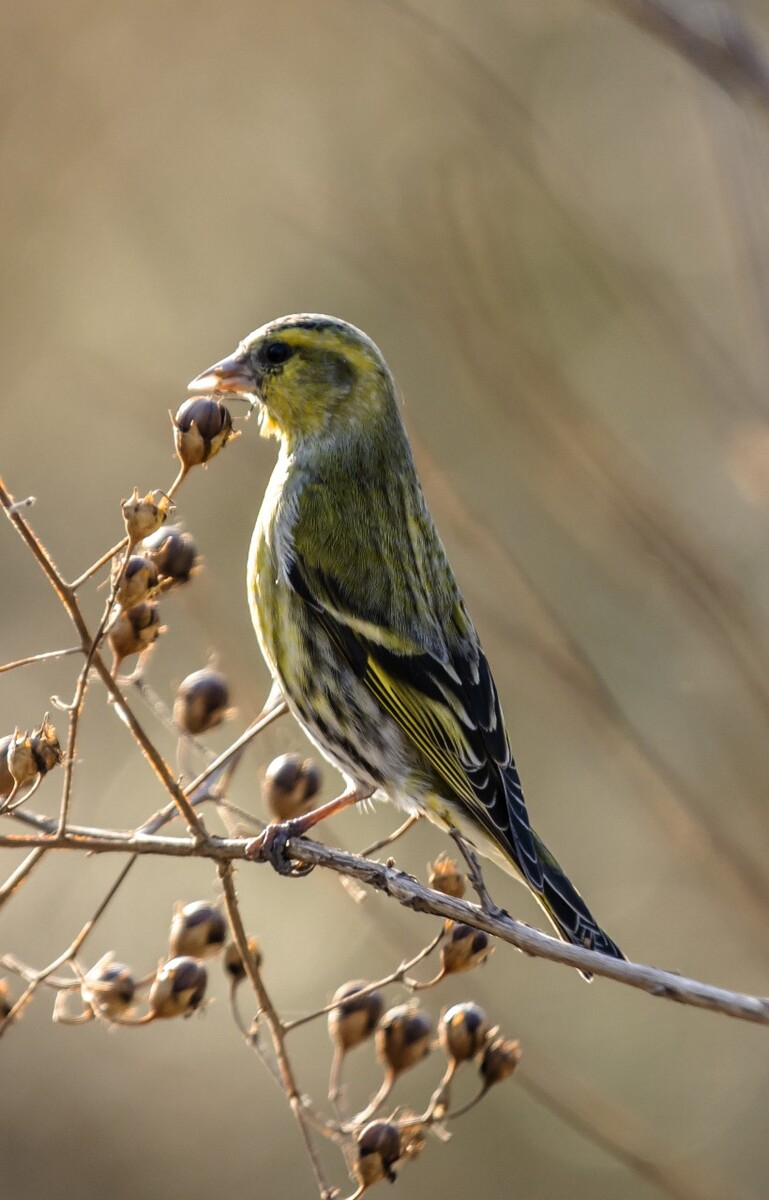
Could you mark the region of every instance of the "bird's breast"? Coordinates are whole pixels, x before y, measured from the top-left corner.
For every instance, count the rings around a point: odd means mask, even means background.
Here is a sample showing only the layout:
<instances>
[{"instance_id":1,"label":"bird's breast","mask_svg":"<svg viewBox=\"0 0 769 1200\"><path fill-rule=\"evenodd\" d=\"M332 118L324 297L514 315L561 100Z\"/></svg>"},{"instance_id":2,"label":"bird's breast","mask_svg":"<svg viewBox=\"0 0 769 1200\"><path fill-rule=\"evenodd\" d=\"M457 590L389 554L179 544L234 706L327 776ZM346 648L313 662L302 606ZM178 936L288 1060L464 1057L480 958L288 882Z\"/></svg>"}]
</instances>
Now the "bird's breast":
<instances>
[{"instance_id":1,"label":"bird's breast","mask_svg":"<svg viewBox=\"0 0 769 1200\"><path fill-rule=\"evenodd\" d=\"M288 665L286 661L290 655L296 670L301 664L296 660L302 657L302 641L300 628L303 623L302 603L288 582L286 557L290 549L290 540L280 496L275 497L268 488L255 528L249 557L248 586L251 614L261 649L273 676L282 677Z\"/></svg>"}]
</instances>

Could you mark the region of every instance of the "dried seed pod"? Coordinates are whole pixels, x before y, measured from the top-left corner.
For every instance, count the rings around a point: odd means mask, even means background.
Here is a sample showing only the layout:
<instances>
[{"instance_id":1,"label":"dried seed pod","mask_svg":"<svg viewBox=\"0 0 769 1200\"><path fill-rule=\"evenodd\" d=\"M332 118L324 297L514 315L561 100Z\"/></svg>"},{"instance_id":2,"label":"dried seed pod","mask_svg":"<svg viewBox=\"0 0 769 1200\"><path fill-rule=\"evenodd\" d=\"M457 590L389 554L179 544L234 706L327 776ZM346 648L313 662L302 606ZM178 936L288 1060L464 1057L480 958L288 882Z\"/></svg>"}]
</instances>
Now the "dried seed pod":
<instances>
[{"instance_id":1,"label":"dried seed pod","mask_svg":"<svg viewBox=\"0 0 769 1200\"><path fill-rule=\"evenodd\" d=\"M429 1053L431 1038L431 1023L426 1014L408 1003L391 1008L382 1018L376 1033L376 1052L381 1062L394 1074L399 1074L415 1065Z\"/></svg>"},{"instance_id":2,"label":"dried seed pod","mask_svg":"<svg viewBox=\"0 0 769 1200\"><path fill-rule=\"evenodd\" d=\"M158 491L150 492L143 498L139 497L138 489L134 488L133 495L127 500L122 501L122 513L131 546L154 533L167 519L172 503L167 496Z\"/></svg>"},{"instance_id":3,"label":"dried seed pod","mask_svg":"<svg viewBox=\"0 0 769 1200\"><path fill-rule=\"evenodd\" d=\"M227 928L224 916L218 907L205 901L198 901L185 904L178 904L175 908L170 930L169 941L170 953L174 956L186 956L200 959L214 955L223 947L226 938Z\"/></svg>"},{"instance_id":4,"label":"dried seed pod","mask_svg":"<svg viewBox=\"0 0 769 1200\"><path fill-rule=\"evenodd\" d=\"M158 637L164 630L160 623L159 609L155 603L142 602L130 609L119 612L109 630L107 637L114 656L115 670L125 658L143 652L156 641Z\"/></svg>"},{"instance_id":5,"label":"dried seed pod","mask_svg":"<svg viewBox=\"0 0 769 1200\"><path fill-rule=\"evenodd\" d=\"M223 965L226 971L234 981L238 982L245 979L247 972L237 944L234 940L227 943L224 953ZM259 942L256 937L249 935L247 941L249 955L256 970L260 969L263 959Z\"/></svg>"},{"instance_id":6,"label":"dried seed pod","mask_svg":"<svg viewBox=\"0 0 769 1200\"><path fill-rule=\"evenodd\" d=\"M144 554L155 563L159 574L161 587L166 588L189 581L193 571L200 561L196 545L192 537L177 526L169 526L144 539Z\"/></svg>"},{"instance_id":7,"label":"dried seed pod","mask_svg":"<svg viewBox=\"0 0 769 1200\"><path fill-rule=\"evenodd\" d=\"M16 787L23 787L34 780L39 772L32 748L32 741L28 732L22 733L17 729L12 738L6 754L7 767Z\"/></svg>"},{"instance_id":8,"label":"dried seed pod","mask_svg":"<svg viewBox=\"0 0 769 1200\"><path fill-rule=\"evenodd\" d=\"M487 933L465 924L446 921L447 938L441 949L441 960L444 974L452 974L470 970L484 962L493 950Z\"/></svg>"},{"instance_id":9,"label":"dried seed pod","mask_svg":"<svg viewBox=\"0 0 769 1200\"><path fill-rule=\"evenodd\" d=\"M486 1089L512 1075L520 1060L522 1053L519 1041L515 1040L509 1040L499 1037L488 1042L484 1051L480 1066L480 1071Z\"/></svg>"},{"instance_id":10,"label":"dried seed pod","mask_svg":"<svg viewBox=\"0 0 769 1200\"><path fill-rule=\"evenodd\" d=\"M194 672L183 679L177 690L173 712L174 721L179 729L194 736L204 733L218 726L230 715L228 685L223 675L212 669L206 668Z\"/></svg>"},{"instance_id":11,"label":"dried seed pod","mask_svg":"<svg viewBox=\"0 0 769 1200\"><path fill-rule=\"evenodd\" d=\"M362 995L357 994L368 984L363 979L343 984L334 994L333 1001L339 1003L328 1015L328 1029L331 1040L344 1051L351 1049L360 1044L373 1034L384 1008L383 998L379 990Z\"/></svg>"},{"instance_id":12,"label":"dried seed pod","mask_svg":"<svg viewBox=\"0 0 769 1200\"><path fill-rule=\"evenodd\" d=\"M302 759L298 754L284 754L274 759L267 768L262 788L265 803L271 814L277 821L285 821L310 811L321 786L322 776L317 764L312 759Z\"/></svg>"},{"instance_id":13,"label":"dried seed pod","mask_svg":"<svg viewBox=\"0 0 769 1200\"><path fill-rule=\"evenodd\" d=\"M14 787L14 780L8 765L8 752L14 740L13 735L8 735L0 739L0 801L9 795Z\"/></svg>"},{"instance_id":14,"label":"dried seed pod","mask_svg":"<svg viewBox=\"0 0 769 1200\"><path fill-rule=\"evenodd\" d=\"M46 714L39 728L33 732L31 740L32 750L39 772L43 775L53 768L61 763L63 755L54 726L50 723Z\"/></svg>"},{"instance_id":15,"label":"dried seed pod","mask_svg":"<svg viewBox=\"0 0 769 1200\"><path fill-rule=\"evenodd\" d=\"M474 1058L485 1046L489 1033L489 1026L485 1011L473 1002L464 1002L454 1005L442 1014L439 1030L439 1041L448 1058L460 1063Z\"/></svg>"},{"instance_id":16,"label":"dried seed pod","mask_svg":"<svg viewBox=\"0 0 769 1200\"><path fill-rule=\"evenodd\" d=\"M466 888L466 877L459 869L456 862L443 851L433 863L427 865L430 872L428 883L430 887L449 896L460 899L464 896Z\"/></svg>"},{"instance_id":17,"label":"dried seed pod","mask_svg":"<svg viewBox=\"0 0 769 1200\"><path fill-rule=\"evenodd\" d=\"M129 609L142 602L152 595L157 588L159 580L157 567L153 561L140 555L132 555L128 559L116 597L117 601L123 609Z\"/></svg>"},{"instance_id":18,"label":"dried seed pod","mask_svg":"<svg viewBox=\"0 0 769 1200\"><path fill-rule=\"evenodd\" d=\"M110 1019L114 1019L124 1014L134 999L136 988L135 977L129 967L113 959L111 955L106 955L86 974L81 991L83 1002L97 1013Z\"/></svg>"},{"instance_id":19,"label":"dried seed pod","mask_svg":"<svg viewBox=\"0 0 769 1200\"><path fill-rule=\"evenodd\" d=\"M412 1160L418 1156L425 1147L426 1143L425 1125L416 1112L409 1108L398 1109L398 1127L400 1138L400 1161Z\"/></svg>"},{"instance_id":20,"label":"dried seed pod","mask_svg":"<svg viewBox=\"0 0 769 1200\"><path fill-rule=\"evenodd\" d=\"M354 1170L361 1187L367 1188L385 1179L393 1183L396 1177L393 1168L401 1154L401 1140L399 1130L395 1125L383 1120L375 1120L366 1125L357 1138L357 1158Z\"/></svg>"},{"instance_id":21,"label":"dried seed pod","mask_svg":"<svg viewBox=\"0 0 769 1200\"><path fill-rule=\"evenodd\" d=\"M17 788L32 782L38 775L43 775L62 762L62 753L54 726L49 722L47 713L39 727L30 735L27 731L23 734L16 730L6 749L6 768Z\"/></svg>"},{"instance_id":22,"label":"dried seed pod","mask_svg":"<svg viewBox=\"0 0 769 1200\"><path fill-rule=\"evenodd\" d=\"M207 972L202 963L191 957L182 956L174 958L161 965L157 972L150 991L148 1000L150 1014L156 1018L171 1018L191 1015L201 1004L206 991L207 981Z\"/></svg>"},{"instance_id":23,"label":"dried seed pod","mask_svg":"<svg viewBox=\"0 0 769 1200\"><path fill-rule=\"evenodd\" d=\"M211 397L197 397L185 401L178 410L174 419L176 452L183 466L187 468L205 464L221 450L229 439L234 436L231 415L223 403Z\"/></svg>"}]
</instances>

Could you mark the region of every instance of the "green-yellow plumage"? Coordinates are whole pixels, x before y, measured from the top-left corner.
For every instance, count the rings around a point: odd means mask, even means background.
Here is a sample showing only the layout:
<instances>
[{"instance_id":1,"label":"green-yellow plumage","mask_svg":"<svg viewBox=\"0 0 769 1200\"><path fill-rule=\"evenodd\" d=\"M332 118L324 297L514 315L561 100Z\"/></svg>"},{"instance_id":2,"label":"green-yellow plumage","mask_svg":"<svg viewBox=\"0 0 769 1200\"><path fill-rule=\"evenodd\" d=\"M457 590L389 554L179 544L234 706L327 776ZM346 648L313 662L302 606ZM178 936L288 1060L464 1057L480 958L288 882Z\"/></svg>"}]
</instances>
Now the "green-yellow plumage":
<instances>
[{"instance_id":1,"label":"green-yellow plumage","mask_svg":"<svg viewBox=\"0 0 769 1200\"><path fill-rule=\"evenodd\" d=\"M249 561L249 598L261 650L293 713L325 756L340 769L351 787L364 794L379 793L462 833L470 842L526 882L564 939L622 958L621 952L602 930L530 824L490 670L425 502L398 407L394 382L380 352L364 333L336 318L306 314L274 320L248 336L235 352L195 380L192 388L246 393L259 397L263 435L278 437L281 451L257 520Z\"/></svg>"}]
</instances>

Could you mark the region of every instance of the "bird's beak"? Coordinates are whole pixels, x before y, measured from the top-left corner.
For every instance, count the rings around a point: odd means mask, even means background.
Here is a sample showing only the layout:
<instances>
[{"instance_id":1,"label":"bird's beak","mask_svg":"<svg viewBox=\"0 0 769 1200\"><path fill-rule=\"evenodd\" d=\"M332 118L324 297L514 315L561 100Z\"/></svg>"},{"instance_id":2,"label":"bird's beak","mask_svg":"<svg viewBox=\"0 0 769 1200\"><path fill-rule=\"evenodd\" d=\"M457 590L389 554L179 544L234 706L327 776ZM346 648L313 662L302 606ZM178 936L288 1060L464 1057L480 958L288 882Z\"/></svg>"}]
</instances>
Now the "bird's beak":
<instances>
[{"instance_id":1,"label":"bird's beak","mask_svg":"<svg viewBox=\"0 0 769 1200\"><path fill-rule=\"evenodd\" d=\"M256 382L252 371L247 368L240 354L236 353L219 361L188 383L188 391L195 393L221 392L252 395L256 394Z\"/></svg>"}]
</instances>

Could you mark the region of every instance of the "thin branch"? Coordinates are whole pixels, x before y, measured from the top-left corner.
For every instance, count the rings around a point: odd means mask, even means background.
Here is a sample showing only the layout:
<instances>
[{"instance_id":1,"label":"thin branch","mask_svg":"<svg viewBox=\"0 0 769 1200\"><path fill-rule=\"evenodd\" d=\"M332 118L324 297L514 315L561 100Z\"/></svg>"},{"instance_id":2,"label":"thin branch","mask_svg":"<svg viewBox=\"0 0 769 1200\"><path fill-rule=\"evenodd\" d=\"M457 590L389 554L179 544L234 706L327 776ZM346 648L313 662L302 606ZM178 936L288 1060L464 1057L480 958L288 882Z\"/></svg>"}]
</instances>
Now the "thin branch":
<instances>
[{"instance_id":1,"label":"thin branch","mask_svg":"<svg viewBox=\"0 0 769 1200\"><path fill-rule=\"evenodd\" d=\"M41 972L27 965L11 954L5 954L0 957L0 968L17 976L28 983L35 981ZM81 982L80 978L68 979L49 974L38 981L53 990L75 991L81 987Z\"/></svg>"},{"instance_id":2,"label":"thin branch","mask_svg":"<svg viewBox=\"0 0 769 1200\"><path fill-rule=\"evenodd\" d=\"M172 711L148 682L137 666L137 670L132 673L128 678L121 681L125 684L130 684L159 723L163 727L178 739L179 743L183 743L194 748L202 757L204 762L212 762L216 756L214 752L198 738L180 729L174 720Z\"/></svg>"},{"instance_id":3,"label":"thin branch","mask_svg":"<svg viewBox=\"0 0 769 1200\"><path fill-rule=\"evenodd\" d=\"M411 815L397 828L389 835L375 842L358 852L361 857L367 858L392 844L403 836L416 824L422 819L420 814Z\"/></svg>"},{"instance_id":4,"label":"thin branch","mask_svg":"<svg viewBox=\"0 0 769 1200\"><path fill-rule=\"evenodd\" d=\"M30 656L7 663L0 666L0 674L21 667L41 662L59 659L70 655L83 653L81 646L78 646L52 651Z\"/></svg>"},{"instance_id":5,"label":"thin branch","mask_svg":"<svg viewBox=\"0 0 769 1200\"><path fill-rule=\"evenodd\" d=\"M769 111L769 59L765 50L738 12L728 4L713 0L705 3L701 0L609 0L610 4L635 23L675 49L678 53L730 94L744 93L755 99L765 111Z\"/></svg>"},{"instance_id":6,"label":"thin branch","mask_svg":"<svg viewBox=\"0 0 769 1200\"><path fill-rule=\"evenodd\" d=\"M4 905L11 896L15 893L37 864L44 856L46 852L45 848L39 847L30 851L24 860L12 873L0 887L0 908Z\"/></svg>"},{"instance_id":7,"label":"thin branch","mask_svg":"<svg viewBox=\"0 0 769 1200\"><path fill-rule=\"evenodd\" d=\"M321 1200L332 1200L335 1191L326 1183L322 1168L307 1123L303 1100L295 1079L291 1064L285 1048L283 1026L263 983L260 973L249 951L247 939L238 904L232 863L219 862L218 871L223 889L228 918L247 976L255 994L259 1008L270 1031L282 1086L298 1125L312 1166Z\"/></svg>"},{"instance_id":8,"label":"thin branch","mask_svg":"<svg viewBox=\"0 0 769 1200\"><path fill-rule=\"evenodd\" d=\"M11 815L31 798L41 785L43 778L42 773L38 773L31 784L25 792L16 782L10 793L0 799L0 815ZM16 794L21 791L20 795Z\"/></svg>"},{"instance_id":9,"label":"thin branch","mask_svg":"<svg viewBox=\"0 0 769 1200\"><path fill-rule=\"evenodd\" d=\"M33 997L39 986L64 964L74 959L87 938L124 881L140 855L134 853L123 867L107 893L97 907L93 914L67 948L55 959L44 968L35 974L24 991L4 1019L0 1020L0 1038L11 1023L18 1017Z\"/></svg>"},{"instance_id":10,"label":"thin branch","mask_svg":"<svg viewBox=\"0 0 769 1200\"><path fill-rule=\"evenodd\" d=\"M93 652L93 665L114 701L118 704L130 730L159 779L176 804L188 825L200 839L206 839L206 830L174 778L168 766L147 735L130 708L124 696L97 650ZM14 509L13 500L0 478L0 501L8 518L31 551L74 624L80 637L83 650L87 654L91 652L94 641L85 622L73 591L63 578L39 539L25 520Z\"/></svg>"},{"instance_id":11,"label":"thin branch","mask_svg":"<svg viewBox=\"0 0 769 1200\"><path fill-rule=\"evenodd\" d=\"M363 859L303 838L293 838L287 843L286 854L304 864L328 868L340 874L346 874L386 894L410 910L427 913L478 928L532 956L560 963L641 990L652 996L769 1026L769 999L722 988L647 965L611 958L598 952L562 942L508 916L486 913L477 905L436 892L400 870L375 861ZM205 841L135 833L122 835L106 830L98 835L67 835L41 838L30 835L0 835L0 845L15 849L40 847L44 848L102 852L126 852L188 858L206 858L222 863L248 860L253 838L233 839L210 837Z\"/></svg>"},{"instance_id":12,"label":"thin branch","mask_svg":"<svg viewBox=\"0 0 769 1200\"><path fill-rule=\"evenodd\" d=\"M125 536L114 546L106 552L69 585L69 589L74 593L90 578L106 565L123 550L130 547L129 537ZM180 486L189 471L182 465L173 483L165 495L167 500L171 500L173 496Z\"/></svg>"},{"instance_id":13,"label":"thin branch","mask_svg":"<svg viewBox=\"0 0 769 1200\"><path fill-rule=\"evenodd\" d=\"M481 906L486 912L495 913L501 911L498 906L494 903L486 886L478 860L471 846L457 830L452 829L449 834L454 840L468 867L468 878L479 899Z\"/></svg>"},{"instance_id":14,"label":"thin branch","mask_svg":"<svg viewBox=\"0 0 769 1200\"><path fill-rule=\"evenodd\" d=\"M84 583L112 560L117 554L126 549L129 545L129 540L126 535L117 544L104 554L83 573L69 585L72 592L75 592Z\"/></svg>"},{"instance_id":15,"label":"thin branch","mask_svg":"<svg viewBox=\"0 0 769 1200\"><path fill-rule=\"evenodd\" d=\"M92 664L108 626L123 577L129 560L131 547L126 548L118 570L115 574L100 622L92 640L77 680L74 698L68 709L68 732L66 750L64 760L64 775L62 787L59 822L59 832L63 832L66 827L71 799L80 719L85 702Z\"/></svg>"},{"instance_id":16,"label":"thin branch","mask_svg":"<svg viewBox=\"0 0 769 1200\"><path fill-rule=\"evenodd\" d=\"M365 996L383 988L398 983L403 983L410 987L413 986L407 977L410 970L435 950L444 935L444 931L442 927L431 941L423 947L410 959L402 963L395 970L385 977L356 989L354 995L356 1001ZM341 1001L337 1000L298 1018L284 1023L282 1031L286 1034L303 1025L331 1012L340 1007Z\"/></svg>"},{"instance_id":17,"label":"thin branch","mask_svg":"<svg viewBox=\"0 0 769 1200\"><path fill-rule=\"evenodd\" d=\"M230 777L248 744L275 720L289 711L284 700L272 705L269 698L262 711L238 738L185 787L183 794L190 804L197 804L196 794L205 787L205 795L207 799L217 787L221 787ZM177 815L177 806L173 803L159 810L140 826L136 833L155 833Z\"/></svg>"}]
</instances>

